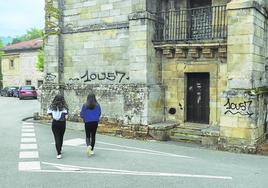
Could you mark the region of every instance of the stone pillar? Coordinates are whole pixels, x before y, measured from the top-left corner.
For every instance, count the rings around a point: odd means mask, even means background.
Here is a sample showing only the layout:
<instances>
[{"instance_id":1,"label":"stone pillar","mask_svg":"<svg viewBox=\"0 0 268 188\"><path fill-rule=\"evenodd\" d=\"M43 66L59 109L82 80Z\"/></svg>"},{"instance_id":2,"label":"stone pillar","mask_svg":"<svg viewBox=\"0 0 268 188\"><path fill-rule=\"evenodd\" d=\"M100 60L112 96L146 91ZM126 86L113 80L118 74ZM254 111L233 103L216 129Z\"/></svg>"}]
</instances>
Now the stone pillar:
<instances>
[{"instance_id":1,"label":"stone pillar","mask_svg":"<svg viewBox=\"0 0 268 188\"><path fill-rule=\"evenodd\" d=\"M262 114L263 112L263 98L262 94L257 94L251 91L264 86L265 82L263 81L265 56L265 19L266 13L264 10L264 6L263 1L243 0L232 0L227 6L228 31L227 42L227 58L228 80L227 89L223 92L221 100L220 136L221 140L220 144L223 149L229 147L244 151L245 152L255 152L256 146L259 139L263 133L263 128L264 118Z\"/></svg>"},{"instance_id":2,"label":"stone pillar","mask_svg":"<svg viewBox=\"0 0 268 188\"><path fill-rule=\"evenodd\" d=\"M61 37L61 31L62 25L61 20L62 10L62 0L45 0L45 25L44 48L44 69L45 81L42 88L41 97L41 108L40 112L43 116L46 112L47 107L50 103L52 99L56 94L60 92L60 88L59 86L62 79L63 64L63 60L62 56L63 48L58 46L63 45Z\"/></svg>"},{"instance_id":3,"label":"stone pillar","mask_svg":"<svg viewBox=\"0 0 268 188\"><path fill-rule=\"evenodd\" d=\"M161 86L159 85L160 81L160 59L155 58L155 50L152 42L152 38L154 33L154 21L153 15L146 11L146 0L133 0L132 3L132 12L129 16L129 72L132 82L140 84L145 84L148 89L145 104L145 108L143 114L141 114L142 118L142 124L150 124L156 122L162 121L163 117L163 97L162 99L163 90Z\"/></svg>"}]
</instances>

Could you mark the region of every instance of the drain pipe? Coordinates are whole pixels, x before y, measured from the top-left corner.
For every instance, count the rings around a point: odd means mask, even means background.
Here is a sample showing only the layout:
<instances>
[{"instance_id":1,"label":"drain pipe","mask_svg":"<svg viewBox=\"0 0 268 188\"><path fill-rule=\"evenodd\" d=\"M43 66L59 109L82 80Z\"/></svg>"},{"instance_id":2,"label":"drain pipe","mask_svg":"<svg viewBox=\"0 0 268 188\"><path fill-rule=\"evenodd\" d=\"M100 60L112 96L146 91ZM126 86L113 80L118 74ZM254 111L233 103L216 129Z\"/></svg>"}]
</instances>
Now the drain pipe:
<instances>
[{"instance_id":1,"label":"drain pipe","mask_svg":"<svg viewBox=\"0 0 268 188\"><path fill-rule=\"evenodd\" d=\"M58 0L59 18L58 23L59 21L59 31L60 31L58 35L58 75L59 91L63 96L64 94L64 90L63 86L64 80L63 81L64 71L64 47L63 30L63 25L64 27L63 18L64 4L63 0Z\"/></svg>"}]
</instances>

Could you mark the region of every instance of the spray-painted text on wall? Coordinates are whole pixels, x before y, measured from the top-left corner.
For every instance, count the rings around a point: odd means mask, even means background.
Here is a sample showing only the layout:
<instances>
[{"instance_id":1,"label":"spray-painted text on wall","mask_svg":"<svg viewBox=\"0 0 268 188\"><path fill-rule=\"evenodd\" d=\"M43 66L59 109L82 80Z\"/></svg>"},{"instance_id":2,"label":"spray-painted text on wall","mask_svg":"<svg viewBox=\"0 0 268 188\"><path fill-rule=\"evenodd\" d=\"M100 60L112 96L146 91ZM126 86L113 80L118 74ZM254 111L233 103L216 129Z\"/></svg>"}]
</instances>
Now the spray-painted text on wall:
<instances>
[{"instance_id":1,"label":"spray-painted text on wall","mask_svg":"<svg viewBox=\"0 0 268 188\"><path fill-rule=\"evenodd\" d=\"M247 101L245 101L238 103L230 102L230 98L227 98L227 100L226 104L224 104L226 111L223 113L225 114L229 113L233 115L239 114L244 116L248 116L251 117L254 113L250 111L250 109L252 102L251 100Z\"/></svg>"},{"instance_id":2,"label":"spray-painted text on wall","mask_svg":"<svg viewBox=\"0 0 268 188\"><path fill-rule=\"evenodd\" d=\"M102 73L91 72L91 73L87 70L84 75L83 75L79 78L71 78L68 80L72 81L77 80L77 81L81 79L82 80L85 82L90 82L96 80L102 81L103 80L115 81L117 80L120 84L123 79L129 80L129 78L126 74L126 73L121 71L109 72L100 72Z\"/></svg>"}]
</instances>

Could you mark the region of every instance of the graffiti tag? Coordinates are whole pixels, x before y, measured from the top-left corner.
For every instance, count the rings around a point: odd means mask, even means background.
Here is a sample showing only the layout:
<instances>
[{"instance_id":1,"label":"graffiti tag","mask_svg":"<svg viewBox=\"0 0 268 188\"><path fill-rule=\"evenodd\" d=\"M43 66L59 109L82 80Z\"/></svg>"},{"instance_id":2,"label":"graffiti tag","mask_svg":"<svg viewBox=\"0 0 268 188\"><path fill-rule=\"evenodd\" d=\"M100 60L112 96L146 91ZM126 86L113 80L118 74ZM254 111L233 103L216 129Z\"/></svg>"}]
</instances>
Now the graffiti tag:
<instances>
[{"instance_id":1,"label":"graffiti tag","mask_svg":"<svg viewBox=\"0 0 268 188\"><path fill-rule=\"evenodd\" d=\"M53 82L55 79L56 77L57 76L51 73L47 73L45 79L45 80L49 82Z\"/></svg>"},{"instance_id":2,"label":"graffiti tag","mask_svg":"<svg viewBox=\"0 0 268 188\"><path fill-rule=\"evenodd\" d=\"M227 110L223 113L225 114L229 113L233 115L239 114L244 116L248 116L250 117L255 113L251 112L250 113L250 109L252 102L252 101L248 100L250 101L246 101L239 103L234 103L230 102L230 100L228 97L227 100L226 104L224 104L224 105L226 109Z\"/></svg>"},{"instance_id":3,"label":"graffiti tag","mask_svg":"<svg viewBox=\"0 0 268 188\"><path fill-rule=\"evenodd\" d=\"M85 82L90 82L96 80L103 81L101 80L106 80L113 81L118 80L118 81L120 84L123 79L129 80L129 78L126 74L126 73L121 71L109 72L103 72L99 73L91 72L91 73L87 70L84 75L83 75L79 78L70 78L69 81L79 81L80 79L84 81Z\"/></svg>"}]
</instances>

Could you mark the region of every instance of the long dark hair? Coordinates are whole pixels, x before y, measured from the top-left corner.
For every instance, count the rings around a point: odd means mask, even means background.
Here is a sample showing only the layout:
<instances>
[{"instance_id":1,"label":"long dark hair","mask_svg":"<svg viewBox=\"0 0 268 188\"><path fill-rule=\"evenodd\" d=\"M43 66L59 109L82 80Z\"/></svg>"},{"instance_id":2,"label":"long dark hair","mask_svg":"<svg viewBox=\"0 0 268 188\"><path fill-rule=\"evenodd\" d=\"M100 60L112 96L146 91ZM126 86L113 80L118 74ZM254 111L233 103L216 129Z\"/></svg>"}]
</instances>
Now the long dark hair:
<instances>
[{"instance_id":1,"label":"long dark hair","mask_svg":"<svg viewBox=\"0 0 268 188\"><path fill-rule=\"evenodd\" d=\"M50 106L51 111L52 110L56 110L59 109L60 111L64 109L68 110L68 106L65 100L63 95L58 94L58 95L55 96Z\"/></svg>"},{"instance_id":2,"label":"long dark hair","mask_svg":"<svg viewBox=\"0 0 268 188\"><path fill-rule=\"evenodd\" d=\"M97 101L94 93L90 93L89 95L88 93L87 99L85 105L86 109L94 109L97 104L98 106L98 102Z\"/></svg>"}]
</instances>

